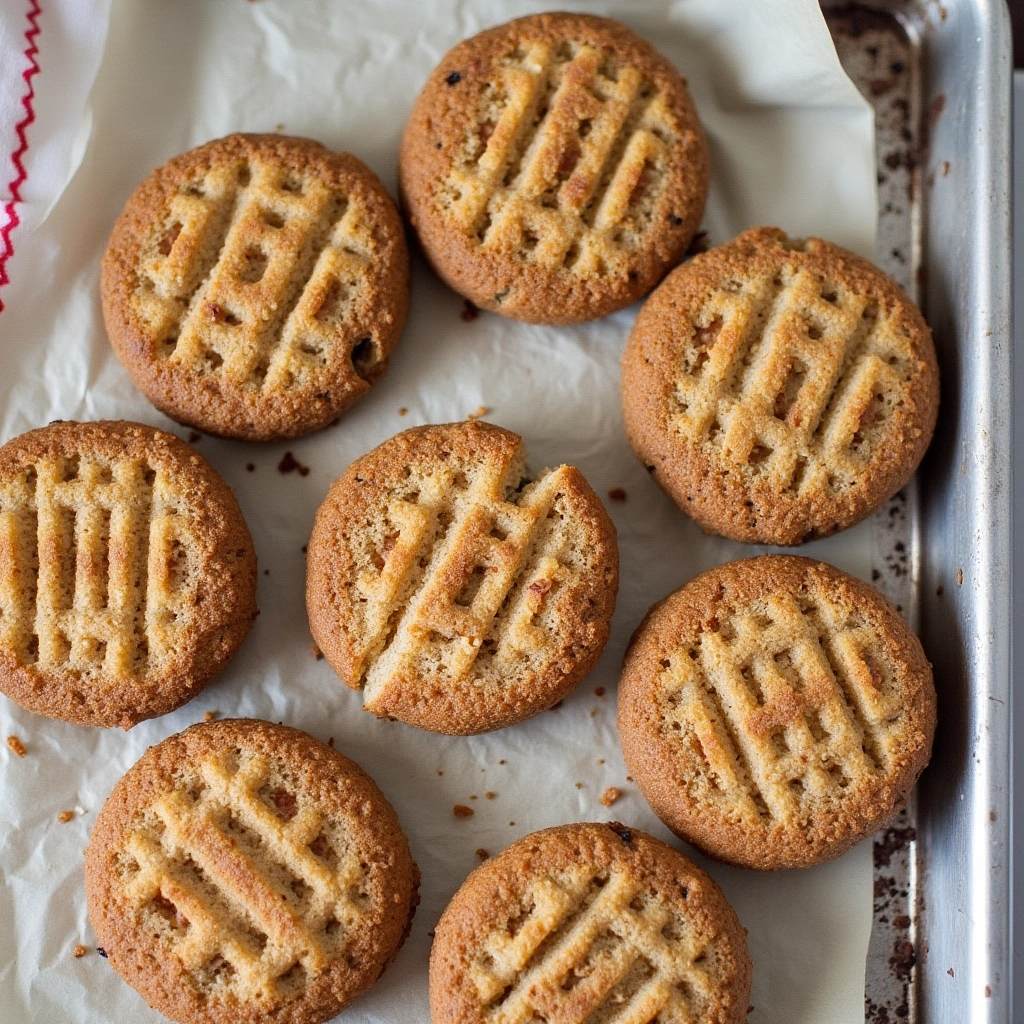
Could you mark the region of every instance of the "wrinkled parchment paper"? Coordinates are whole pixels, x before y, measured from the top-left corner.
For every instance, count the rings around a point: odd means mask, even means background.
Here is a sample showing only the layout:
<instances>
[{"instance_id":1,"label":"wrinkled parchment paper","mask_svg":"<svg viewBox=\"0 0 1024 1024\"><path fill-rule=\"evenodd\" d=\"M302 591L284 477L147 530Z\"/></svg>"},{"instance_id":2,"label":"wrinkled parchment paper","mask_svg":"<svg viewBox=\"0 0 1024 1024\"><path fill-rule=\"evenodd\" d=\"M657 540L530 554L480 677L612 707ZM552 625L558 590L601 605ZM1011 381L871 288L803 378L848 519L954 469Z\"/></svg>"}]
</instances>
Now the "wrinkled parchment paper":
<instances>
[{"instance_id":1,"label":"wrinkled parchment paper","mask_svg":"<svg viewBox=\"0 0 1024 1024\"><path fill-rule=\"evenodd\" d=\"M304 440L261 446L203 437L196 445L235 489L253 533L260 561L259 618L249 639L223 675L183 709L125 732L84 729L36 717L0 697L0 736L19 735L29 751L22 760L0 745L0 1018L12 1021L160 1021L96 952L84 905L82 855L96 814L113 785L149 746L201 719L207 711L280 720L334 742L370 772L397 809L423 873L422 900L409 941L383 979L339 1018L350 1024L426 1021L429 935L448 900L480 858L532 830L569 821L619 819L679 845L649 811L623 765L615 729L616 679L627 639L649 605L705 568L756 550L704 535L663 496L627 447L619 410L618 361L636 309L574 328L530 327L486 313L467 323L462 304L416 259L411 320L386 378L335 427ZM463 418L483 406L490 420L524 434L533 467L576 463L603 497L622 487L628 500L605 500L619 531L623 575L612 639L599 666L558 709L488 737L448 738L373 719L313 651L304 608L304 554L314 515L331 482L358 456L404 427ZM422 82L450 45L480 29L545 5L494 0L215 0L114 0L105 54L80 129L85 154L62 196L21 235L0 321L0 441L54 419L131 418L188 436L139 396L109 349L98 308L98 263L110 226L133 188L151 168L179 152L232 130L285 131L355 152L393 189L400 130ZM816 233L872 256L875 219L871 113L843 74L815 0L562 0L563 7L618 16L655 43L687 76L711 141L714 183L704 226L716 243L755 223L776 223L794 234ZM870 848L865 843L835 863L803 872L757 875L697 859L721 883L747 929L755 967L752 1024L844 1024L863 1021L863 979L871 911ZM863 577L870 572L869 529L867 524L806 549ZM276 469L287 450L311 470L305 476ZM611 809L598 802L609 785L623 792ZM475 808L471 818L453 817L456 802Z\"/></svg>"}]
</instances>

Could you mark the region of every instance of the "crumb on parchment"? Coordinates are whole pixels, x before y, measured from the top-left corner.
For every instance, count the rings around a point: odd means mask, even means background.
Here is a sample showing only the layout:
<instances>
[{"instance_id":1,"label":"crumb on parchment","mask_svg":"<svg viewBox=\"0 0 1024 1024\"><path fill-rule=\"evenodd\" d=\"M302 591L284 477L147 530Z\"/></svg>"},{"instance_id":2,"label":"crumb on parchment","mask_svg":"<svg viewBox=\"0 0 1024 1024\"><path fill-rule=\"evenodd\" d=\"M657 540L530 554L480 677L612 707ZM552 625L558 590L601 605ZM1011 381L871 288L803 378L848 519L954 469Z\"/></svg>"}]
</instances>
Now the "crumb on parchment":
<instances>
[{"instance_id":1,"label":"crumb on parchment","mask_svg":"<svg viewBox=\"0 0 1024 1024\"><path fill-rule=\"evenodd\" d=\"M467 818L473 816L475 812L471 807L463 804L457 804L453 806L453 813L456 818Z\"/></svg>"},{"instance_id":2,"label":"crumb on parchment","mask_svg":"<svg viewBox=\"0 0 1024 1024\"><path fill-rule=\"evenodd\" d=\"M218 717L220 711L214 710L209 710L205 712L203 718L204 722L210 722L214 720Z\"/></svg>"},{"instance_id":3,"label":"crumb on parchment","mask_svg":"<svg viewBox=\"0 0 1024 1024\"><path fill-rule=\"evenodd\" d=\"M81 944L77 944L74 948L73 953L74 958L80 958L86 955L87 951L88 953L87 947Z\"/></svg>"},{"instance_id":4,"label":"crumb on parchment","mask_svg":"<svg viewBox=\"0 0 1024 1024\"><path fill-rule=\"evenodd\" d=\"M604 806L609 807L617 801L622 794L618 788L614 787L607 787L598 801Z\"/></svg>"},{"instance_id":5,"label":"crumb on parchment","mask_svg":"<svg viewBox=\"0 0 1024 1024\"><path fill-rule=\"evenodd\" d=\"M11 751L19 758L24 758L27 753L26 747L20 738L14 734L7 737L7 744Z\"/></svg>"},{"instance_id":6,"label":"crumb on parchment","mask_svg":"<svg viewBox=\"0 0 1024 1024\"><path fill-rule=\"evenodd\" d=\"M477 856L482 860L488 859L490 855L488 850L484 848L479 848L475 851Z\"/></svg>"},{"instance_id":7,"label":"crumb on parchment","mask_svg":"<svg viewBox=\"0 0 1024 1024\"><path fill-rule=\"evenodd\" d=\"M57 817L58 822L62 824L67 823L74 819L76 813L72 810L63 810Z\"/></svg>"},{"instance_id":8,"label":"crumb on parchment","mask_svg":"<svg viewBox=\"0 0 1024 1024\"><path fill-rule=\"evenodd\" d=\"M490 412L490 408L481 405L476 408L476 410L468 414L466 418L469 420L476 420L485 416Z\"/></svg>"}]
</instances>

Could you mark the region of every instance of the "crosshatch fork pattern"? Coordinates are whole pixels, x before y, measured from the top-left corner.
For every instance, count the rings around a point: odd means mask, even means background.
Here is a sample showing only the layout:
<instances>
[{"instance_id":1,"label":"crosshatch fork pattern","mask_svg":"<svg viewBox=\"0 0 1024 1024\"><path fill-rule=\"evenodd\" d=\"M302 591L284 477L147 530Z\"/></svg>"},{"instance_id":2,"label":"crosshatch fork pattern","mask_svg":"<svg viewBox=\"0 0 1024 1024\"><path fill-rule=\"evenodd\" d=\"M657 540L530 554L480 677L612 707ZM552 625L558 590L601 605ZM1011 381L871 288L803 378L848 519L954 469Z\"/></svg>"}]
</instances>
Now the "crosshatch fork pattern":
<instances>
[{"instance_id":1,"label":"crosshatch fork pattern","mask_svg":"<svg viewBox=\"0 0 1024 1024\"><path fill-rule=\"evenodd\" d=\"M126 852L137 868L125 894L129 904L164 921L170 910L174 927L160 927L172 953L190 973L210 972L220 997L230 994L242 1000L283 995L295 975L315 976L336 956L367 913L360 905L364 869L355 851L327 844L322 834L324 816L311 802L275 793L286 814L278 813L261 795L273 771L265 756L248 754L236 765L225 755L203 762L194 788L197 795L178 789L156 801L151 817L129 835ZM252 836L257 851L235 839L238 827Z\"/></svg>"},{"instance_id":2,"label":"crosshatch fork pattern","mask_svg":"<svg viewBox=\"0 0 1024 1024\"><path fill-rule=\"evenodd\" d=\"M852 782L887 770L897 755L899 704L892 686L892 670L877 651L877 636L861 612L850 612L821 598L808 600L777 592L755 606L737 609L712 632L704 632L692 645L663 659L657 692L665 731L678 742L689 744L705 764L707 779L725 801L739 801L746 818L789 820L798 817L804 804L835 801Z\"/></svg>"},{"instance_id":3,"label":"crosshatch fork pattern","mask_svg":"<svg viewBox=\"0 0 1024 1024\"><path fill-rule=\"evenodd\" d=\"M379 357L374 340L351 337L374 242L367 216L360 203L338 195L312 173L301 174L264 161L218 164L173 197L163 233L143 257L138 313L158 340L155 357L253 390L287 388L314 375L342 345L349 345L353 379Z\"/></svg>"},{"instance_id":4,"label":"crosshatch fork pattern","mask_svg":"<svg viewBox=\"0 0 1024 1024\"><path fill-rule=\"evenodd\" d=\"M165 473L136 458L42 458L0 488L0 563L14 570L0 573L0 648L15 651L21 663L119 677L144 675L152 659L162 659L188 626L199 578L190 565L191 522L178 490Z\"/></svg>"},{"instance_id":5,"label":"crosshatch fork pattern","mask_svg":"<svg viewBox=\"0 0 1024 1024\"><path fill-rule=\"evenodd\" d=\"M603 1024L648 1024L655 1019L666 1024L682 1024L696 1020L697 1005L711 996L715 984L701 965L708 947L689 924L670 910L667 905L643 892L642 883L617 870L601 875L581 868L568 877L545 877L534 883L526 895L526 912L486 937L481 954L470 964L469 981L475 988L483 1019L490 1024L526 1024L539 1020L567 1024L599 1015Z\"/></svg>"},{"instance_id":6,"label":"crosshatch fork pattern","mask_svg":"<svg viewBox=\"0 0 1024 1024\"><path fill-rule=\"evenodd\" d=\"M531 652L532 658L551 650L554 640L537 619L556 603L558 591L577 580L580 572L568 562L557 537L548 529L550 517L559 518L554 506L565 487L566 468L547 473L513 502L504 495L504 476L500 467L486 462L481 468L464 472L447 466L429 474L409 476L406 493L391 502L388 517L392 530L378 564L358 578L357 587L366 602L362 647L368 686L395 677L414 677L415 665L426 661L456 681L485 672L486 667Z\"/></svg>"},{"instance_id":7,"label":"crosshatch fork pattern","mask_svg":"<svg viewBox=\"0 0 1024 1024\"><path fill-rule=\"evenodd\" d=\"M800 268L794 273L730 282L707 301L675 384L673 424L678 432L718 449L730 461L768 481L779 491L841 487L862 476L874 443L883 435L890 410L886 398L904 390L911 366L909 345L866 296Z\"/></svg>"},{"instance_id":8,"label":"crosshatch fork pattern","mask_svg":"<svg viewBox=\"0 0 1024 1024\"><path fill-rule=\"evenodd\" d=\"M481 123L447 181L450 215L468 237L477 238L483 248L515 252L552 271L564 268L584 275L599 274L615 263L619 253L638 250L664 182L668 147L677 134L664 97L635 67L620 63L590 45L537 41L509 57L497 70L498 82L485 93Z\"/></svg>"}]
</instances>

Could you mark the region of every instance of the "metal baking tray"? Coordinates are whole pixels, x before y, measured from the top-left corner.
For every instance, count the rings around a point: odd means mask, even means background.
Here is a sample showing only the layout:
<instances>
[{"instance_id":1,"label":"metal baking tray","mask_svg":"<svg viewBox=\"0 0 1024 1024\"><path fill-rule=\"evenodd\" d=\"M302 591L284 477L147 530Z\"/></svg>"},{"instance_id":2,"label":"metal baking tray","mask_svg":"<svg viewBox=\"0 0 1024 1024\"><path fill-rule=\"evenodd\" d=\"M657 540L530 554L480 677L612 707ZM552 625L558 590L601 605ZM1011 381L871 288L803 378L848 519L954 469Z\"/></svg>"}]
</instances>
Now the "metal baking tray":
<instances>
[{"instance_id":1,"label":"metal baking tray","mask_svg":"<svg viewBox=\"0 0 1024 1024\"><path fill-rule=\"evenodd\" d=\"M872 527L873 578L915 626L934 665L940 721L933 756L907 811L874 841L874 919L865 977L866 1024L957 1024L1010 1021L1010 838L1012 403L1010 156L1011 29L1005 0L880 0L854 5L821 1L843 65L875 109L879 191L877 261L919 302L935 335L942 377L942 396L936 437L914 482L875 517Z\"/></svg>"}]
</instances>

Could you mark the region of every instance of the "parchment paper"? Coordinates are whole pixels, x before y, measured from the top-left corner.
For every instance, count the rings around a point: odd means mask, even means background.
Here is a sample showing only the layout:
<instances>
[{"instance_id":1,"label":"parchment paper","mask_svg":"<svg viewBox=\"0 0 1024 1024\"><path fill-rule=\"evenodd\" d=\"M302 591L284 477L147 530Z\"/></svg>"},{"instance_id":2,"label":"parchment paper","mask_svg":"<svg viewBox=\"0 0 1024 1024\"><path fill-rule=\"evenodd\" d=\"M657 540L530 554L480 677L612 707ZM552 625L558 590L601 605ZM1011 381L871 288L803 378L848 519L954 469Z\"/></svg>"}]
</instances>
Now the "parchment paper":
<instances>
[{"instance_id":1,"label":"parchment paper","mask_svg":"<svg viewBox=\"0 0 1024 1024\"><path fill-rule=\"evenodd\" d=\"M386 378L335 427L307 439L264 447L203 437L196 445L237 491L260 558L259 618L249 639L224 674L184 709L126 732L83 729L37 717L0 698L0 736L19 735L29 751L22 760L1 746L0 1019L14 1021L159 1021L96 952L84 905L82 858L94 817L112 786L149 745L201 719L207 711L280 720L334 741L373 775L398 811L423 874L422 901L409 942L381 981L341 1016L348 1024L427 1020L427 963L431 931L449 898L478 861L477 848L496 853L526 832L567 821L619 819L675 843L627 778L614 727L617 675L627 639L649 605L706 567L759 550L705 536L661 494L627 446L619 412L618 363L636 309L572 329L531 328L488 313L464 322L461 302L416 259L411 320ZM605 501L620 533L622 583L611 642L598 668L561 707L520 726L478 738L448 738L373 719L313 653L304 607L304 554L315 510L332 482L355 457L407 426L463 418L483 405L488 419L525 435L532 466L578 464L601 495L623 487L627 501ZM22 235L0 322L0 441L53 419L131 418L188 436L139 396L108 347L98 308L98 263L110 226L133 188L151 168L182 150L237 129L307 135L359 155L394 189L398 139L424 77L452 44L482 28L545 5L484 0L303 0L115 0L104 59L83 122L84 158L61 198ZM618 16L650 39L687 75L712 144L713 186L705 226L716 243L755 223L776 223L795 234L816 233L872 256L875 219L871 113L843 74L815 0L629 0L585 3L562 0L564 7ZM766 875L730 869L696 858L721 883L748 931L755 968L752 1024L844 1024L863 1021L863 979L871 911L870 849L865 845L817 870ZM870 572L867 525L803 549L863 576ZM276 468L287 450L311 471L281 475ZM608 785L624 794L610 809L598 801ZM453 817L456 802L474 807L473 818ZM56 819L65 808L77 811L69 824ZM80 960L71 956L78 942L90 949Z\"/></svg>"}]
</instances>

